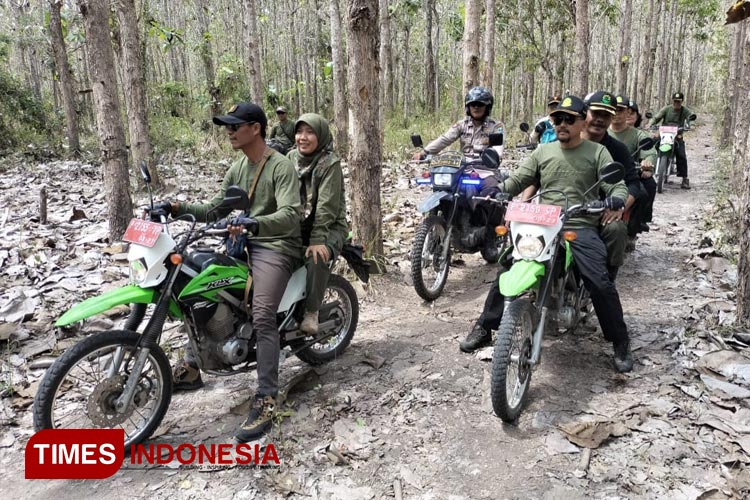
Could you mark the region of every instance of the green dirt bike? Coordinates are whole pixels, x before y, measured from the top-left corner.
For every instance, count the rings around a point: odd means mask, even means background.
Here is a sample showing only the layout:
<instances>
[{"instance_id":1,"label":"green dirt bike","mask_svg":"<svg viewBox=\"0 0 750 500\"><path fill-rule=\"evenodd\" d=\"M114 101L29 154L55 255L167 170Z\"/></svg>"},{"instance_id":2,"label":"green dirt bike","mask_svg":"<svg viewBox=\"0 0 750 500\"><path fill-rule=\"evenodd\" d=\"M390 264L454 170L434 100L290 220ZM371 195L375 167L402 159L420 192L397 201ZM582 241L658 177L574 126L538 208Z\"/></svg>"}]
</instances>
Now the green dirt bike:
<instances>
[{"instance_id":1,"label":"green dirt bike","mask_svg":"<svg viewBox=\"0 0 750 500\"><path fill-rule=\"evenodd\" d=\"M571 332L575 330L588 313L590 299L575 266L570 243L575 237L575 231L562 231L566 221L576 215L601 213L605 210L603 202L597 201L584 205L568 206L566 198L566 207L533 203L508 202L504 220L509 220L514 262L508 271L500 275L498 286L505 299L504 311L498 331L492 359L491 398L495 413L506 422L514 422L520 414L528 392L532 369L540 363L542 341L545 330L564 328ZM624 176L624 167L619 163L613 162L603 168L601 178L584 195L598 187L601 182L619 182ZM551 191L541 191L535 197Z\"/></svg>"},{"instance_id":2,"label":"green dirt bike","mask_svg":"<svg viewBox=\"0 0 750 500\"><path fill-rule=\"evenodd\" d=\"M166 413L172 397L172 378L169 360L159 343L167 316L183 322L191 348L200 369L210 374L227 376L256 369L256 334L253 327L253 312L246 304L252 291L252 271L247 262L214 252L211 248L190 246L208 235L227 235L226 219L197 228L194 216L190 228L176 241L170 233L166 213L154 209L151 199L151 221L133 218L124 239L131 243L128 255L131 284L89 299L71 308L55 324L64 327L124 304L129 304L132 310L122 330L95 332L65 352L47 371L35 396L33 413L35 429L62 428L122 428L125 432L125 449L146 439L156 430ZM319 334L312 338L298 329L304 313L306 270L303 265L292 274L277 313L283 359L291 354L314 366L333 360L347 348L356 330L359 312L357 295L351 284L342 276L331 274L319 314ZM346 245L342 253L363 282L368 280L368 268L357 247ZM248 207L247 192L232 185L220 206L243 210ZM150 304L155 304L142 332L138 331ZM150 177L144 165L141 171L148 184Z\"/></svg>"}]
</instances>

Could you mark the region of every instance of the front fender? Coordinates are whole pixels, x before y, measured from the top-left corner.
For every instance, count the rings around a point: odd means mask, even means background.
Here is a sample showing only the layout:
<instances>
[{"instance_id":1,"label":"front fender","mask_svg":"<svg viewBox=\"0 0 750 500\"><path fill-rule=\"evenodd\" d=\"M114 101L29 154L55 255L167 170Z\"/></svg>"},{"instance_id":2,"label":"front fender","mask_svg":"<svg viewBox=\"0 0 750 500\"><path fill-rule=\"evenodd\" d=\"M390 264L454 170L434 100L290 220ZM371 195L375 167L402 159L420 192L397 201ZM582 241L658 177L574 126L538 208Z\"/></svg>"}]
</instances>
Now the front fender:
<instances>
[{"instance_id":1,"label":"front fender","mask_svg":"<svg viewBox=\"0 0 750 500\"><path fill-rule=\"evenodd\" d=\"M90 298L74 306L59 318L55 325L59 327L67 326L74 323L111 309L116 306L124 304L141 303L147 304L154 303L158 300L159 296L154 289L145 289L132 285L128 285L123 287L111 290L101 295ZM172 315L179 318L183 316L174 300L170 300L169 310Z\"/></svg>"},{"instance_id":2,"label":"front fender","mask_svg":"<svg viewBox=\"0 0 750 500\"><path fill-rule=\"evenodd\" d=\"M447 199L451 197L451 193L446 191L438 191L434 192L419 204L418 209L421 213L426 213L438 206L443 199Z\"/></svg>"},{"instance_id":3,"label":"front fender","mask_svg":"<svg viewBox=\"0 0 750 500\"><path fill-rule=\"evenodd\" d=\"M537 284L540 277L545 274L545 265L536 261L519 260L514 263L508 271L500 275L498 282L499 289L502 295L506 297L515 297Z\"/></svg>"}]
</instances>

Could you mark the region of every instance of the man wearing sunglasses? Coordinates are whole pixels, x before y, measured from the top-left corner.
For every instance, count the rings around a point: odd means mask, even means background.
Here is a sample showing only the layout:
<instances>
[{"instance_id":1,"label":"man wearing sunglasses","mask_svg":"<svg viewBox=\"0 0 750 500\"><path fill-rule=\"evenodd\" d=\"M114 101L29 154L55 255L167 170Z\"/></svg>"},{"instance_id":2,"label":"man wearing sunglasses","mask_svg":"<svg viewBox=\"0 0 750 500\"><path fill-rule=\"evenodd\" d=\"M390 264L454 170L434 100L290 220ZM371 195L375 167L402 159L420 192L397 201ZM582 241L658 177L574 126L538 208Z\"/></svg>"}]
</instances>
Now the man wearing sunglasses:
<instances>
[{"instance_id":1,"label":"man wearing sunglasses","mask_svg":"<svg viewBox=\"0 0 750 500\"><path fill-rule=\"evenodd\" d=\"M584 192L598 181L600 170L612 161L612 157L603 146L582 138L581 133L584 127L587 109L583 101L576 96L566 96L551 115L558 141L540 145L512 175L498 187L499 193L494 197L504 199L518 195L527 187L538 184L541 191L554 190L542 195L541 203L565 206L566 198L558 192L565 193L569 204L586 203L599 200L598 192L606 193L605 206L611 210L622 210L628 191L623 181L612 184L605 182L595 191L583 196ZM633 358L630 350L629 339L618 292L607 271L607 249L598 232L599 216L578 216L568 220L565 228L576 231L577 238L570 243L577 268L582 274L590 295L605 338L613 342L615 369L619 372L630 372L633 367ZM496 281L493 281L482 314L461 346L474 349L491 342L491 332L499 327L503 311L504 301Z\"/></svg>"},{"instance_id":2,"label":"man wearing sunglasses","mask_svg":"<svg viewBox=\"0 0 750 500\"><path fill-rule=\"evenodd\" d=\"M251 201L251 205L243 217L234 219L229 230L246 229L252 236L249 240L247 250L252 263L254 281L252 299L253 321L257 338L257 372L258 384L254 404L246 420L236 434L237 439L243 442L258 438L271 428L278 388L279 336L276 321L276 312L292 271L301 263L301 207L298 176L290 160L265 144L267 117L259 106L245 102L232 107L227 114L212 118L215 124L224 127L232 148L243 152L224 176L220 191L207 203L193 204L162 202L159 207L174 215L192 214L200 221L228 216L232 209L219 208L208 215L209 211L220 204L228 187L235 184L249 191L257 172L261 170ZM185 358L174 370L173 387L174 391L197 389L203 386L200 373L191 353L187 352Z\"/></svg>"}]
</instances>

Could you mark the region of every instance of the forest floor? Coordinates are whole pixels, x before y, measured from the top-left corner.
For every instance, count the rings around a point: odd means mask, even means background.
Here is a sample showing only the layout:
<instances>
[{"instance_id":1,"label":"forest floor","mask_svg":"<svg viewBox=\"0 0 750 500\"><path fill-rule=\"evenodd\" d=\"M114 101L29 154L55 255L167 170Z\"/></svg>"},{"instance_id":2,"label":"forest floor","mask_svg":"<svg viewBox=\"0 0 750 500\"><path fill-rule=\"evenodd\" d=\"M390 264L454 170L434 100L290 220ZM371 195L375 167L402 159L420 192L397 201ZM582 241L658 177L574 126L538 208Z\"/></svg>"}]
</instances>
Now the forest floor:
<instances>
[{"instance_id":1,"label":"forest floor","mask_svg":"<svg viewBox=\"0 0 750 500\"><path fill-rule=\"evenodd\" d=\"M493 414L489 398L490 348L473 355L459 353L458 344L478 316L497 270L474 255L462 255L452 268L443 296L431 304L420 301L409 282L407 256L417 219L414 206L426 193L408 189L409 167L401 166L383 171L389 272L356 289L361 295L361 316L353 343L340 359L314 371L295 358L283 363L280 377L286 382L307 371L307 375L291 391L284 414L267 440L276 446L282 465L276 469L184 470L174 464L162 469L122 469L109 479L96 481L24 481L23 448L33 431L29 406L42 372L33 362L52 348L70 345L73 339L57 339L49 323L71 303L123 282L123 261L118 249L104 242L101 179L94 167L63 162L33 167L8 166L2 176L2 206L11 208L0 223L0 274L6 284L0 292L0 320L16 322L4 338L3 375L16 394L0 400L0 461L6 498L188 498L245 499L304 498L363 500L387 498L426 499L535 499L618 498L703 499L746 498L750 488L750 398L750 361L744 356L750 334L732 328L734 267L710 245L718 236L704 231L704 219L713 217L713 178L717 155L706 124L687 136L693 190L687 191L672 183L657 198L652 231L641 236L621 271L617 281L636 360L634 372L620 375L612 368L612 350L598 329L544 340L543 361L533 374L528 403L516 425L506 425ZM205 389L173 397L169 412L152 439L158 443L228 442L242 420L255 386L254 373L227 378L205 376ZM224 168L186 162L173 171L173 184L190 185L186 172L201 186L183 194L193 200L214 190ZM50 225L42 227L32 220L37 186L44 182L50 194ZM73 206L84 210L90 219L73 220ZM103 318L89 328L110 327L113 320Z\"/></svg>"}]
</instances>

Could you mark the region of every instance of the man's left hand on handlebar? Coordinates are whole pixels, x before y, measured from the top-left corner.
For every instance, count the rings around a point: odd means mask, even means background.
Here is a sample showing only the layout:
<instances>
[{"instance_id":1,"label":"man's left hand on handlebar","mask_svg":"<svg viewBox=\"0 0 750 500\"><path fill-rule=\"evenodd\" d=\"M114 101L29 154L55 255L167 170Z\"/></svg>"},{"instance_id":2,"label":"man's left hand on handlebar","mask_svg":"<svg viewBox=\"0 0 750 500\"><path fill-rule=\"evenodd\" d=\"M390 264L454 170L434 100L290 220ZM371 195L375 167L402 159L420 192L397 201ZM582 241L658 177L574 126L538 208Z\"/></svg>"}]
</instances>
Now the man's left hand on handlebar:
<instances>
[{"instance_id":1,"label":"man's left hand on handlebar","mask_svg":"<svg viewBox=\"0 0 750 500\"><path fill-rule=\"evenodd\" d=\"M249 217L235 217L229 221L229 225L227 226L230 236L234 237L246 231L254 236L258 234L259 223L255 218Z\"/></svg>"}]
</instances>

